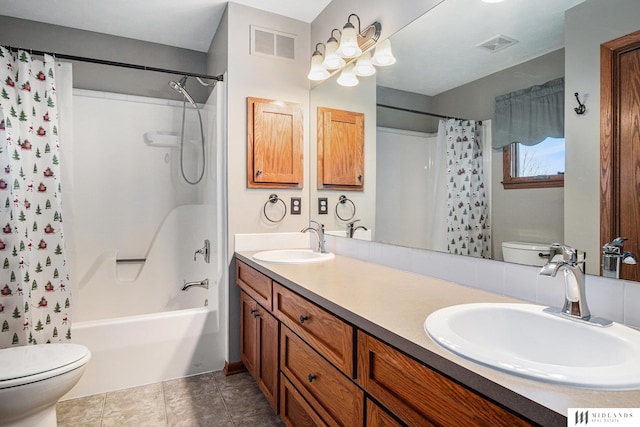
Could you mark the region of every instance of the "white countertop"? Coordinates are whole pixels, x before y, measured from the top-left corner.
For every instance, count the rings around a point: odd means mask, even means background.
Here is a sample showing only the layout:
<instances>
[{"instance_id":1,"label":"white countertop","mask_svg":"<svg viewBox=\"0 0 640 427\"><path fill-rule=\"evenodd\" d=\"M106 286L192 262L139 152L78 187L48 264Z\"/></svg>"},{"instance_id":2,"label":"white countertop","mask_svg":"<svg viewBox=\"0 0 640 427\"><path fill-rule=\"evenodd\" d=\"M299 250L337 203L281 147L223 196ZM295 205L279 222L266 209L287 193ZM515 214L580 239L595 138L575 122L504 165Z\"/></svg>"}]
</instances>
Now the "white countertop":
<instances>
[{"instance_id":1,"label":"white countertop","mask_svg":"<svg viewBox=\"0 0 640 427\"><path fill-rule=\"evenodd\" d=\"M338 255L332 260L320 263L299 265L259 262L252 259L253 252L237 252L238 258L269 275L277 281L342 317L347 321L415 357L443 373L527 417L544 425L567 425L557 415L567 417L567 408L605 408L640 407L640 390L616 391L586 390L555 385L514 376L473 362L449 352L432 341L426 334L423 327L426 317L435 310L452 305L476 302L524 302L515 299L429 277L382 266Z\"/></svg>"}]
</instances>

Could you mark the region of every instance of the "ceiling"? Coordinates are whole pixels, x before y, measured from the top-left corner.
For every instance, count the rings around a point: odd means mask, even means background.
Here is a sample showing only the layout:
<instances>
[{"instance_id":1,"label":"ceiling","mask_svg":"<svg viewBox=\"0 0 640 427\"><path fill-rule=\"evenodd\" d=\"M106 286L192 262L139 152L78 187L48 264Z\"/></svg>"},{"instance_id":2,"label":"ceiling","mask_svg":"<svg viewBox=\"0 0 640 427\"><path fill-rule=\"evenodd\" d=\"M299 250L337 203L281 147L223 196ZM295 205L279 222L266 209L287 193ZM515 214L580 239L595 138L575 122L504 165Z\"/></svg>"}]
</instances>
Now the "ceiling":
<instances>
[{"instance_id":1,"label":"ceiling","mask_svg":"<svg viewBox=\"0 0 640 427\"><path fill-rule=\"evenodd\" d=\"M204 52L207 52L228 2L223 0L37 0L0 0L0 14L7 16L102 33L135 39ZM305 22L312 22L332 0L234 0L237 3L296 19Z\"/></svg>"},{"instance_id":2,"label":"ceiling","mask_svg":"<svg viewBox=\"0 0 640 427\"><path fill-rule=\"evenodd\" d=\"M378 68L377 85L433 96L477 79L564 47L564 12L585 0L510 0L498 3L487 3L477 0L446 0L391 37L393 48L397 61L392 67ZM493 52L476 47L499 35L506 36L517 41L509 47Z\"/></svg>"},{"instance_id":3,"label":"ceiling","mask_svg":"<svg viewBox=\"0 0 640 427\"><path fill-rule=\"evenodd\" d=\"M476 0L445 0L432 10L392 36L394 53L398 60L394 66L378 69L377 85L429 95L434 95L560 48L564 45L564 11L585 0L511 0L491 4ZM228 1L219 0L0 0L0 14L8 16L168 45L207 53ZM237 3L311 23L332 0L233 0ZM518 40L513 46L492 53L475 47L498 35L503 35Z\"/></svg>"}]
</instances>

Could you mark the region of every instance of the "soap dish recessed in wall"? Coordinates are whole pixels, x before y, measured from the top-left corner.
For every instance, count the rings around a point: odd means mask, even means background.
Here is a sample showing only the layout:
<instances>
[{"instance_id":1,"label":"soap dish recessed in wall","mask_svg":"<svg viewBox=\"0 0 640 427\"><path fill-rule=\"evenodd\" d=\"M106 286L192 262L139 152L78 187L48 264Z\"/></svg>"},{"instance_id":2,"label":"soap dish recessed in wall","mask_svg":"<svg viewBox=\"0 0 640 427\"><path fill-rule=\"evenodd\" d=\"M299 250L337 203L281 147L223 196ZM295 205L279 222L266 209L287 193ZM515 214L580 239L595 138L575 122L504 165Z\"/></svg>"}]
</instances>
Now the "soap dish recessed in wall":
<instances>
[{"instance_id":1,"label":"soap dish recessed in wall","mask_svg":"<svg viewBox=\"0 0 640 427\"><path fill-rule=\"evenodd\" d=\"M356 207L353 201L349 199L344 195L341 195L337 204L336 203L335 212L337 218L343 221L349 221L355 217L356 211ZM347 210L347 209L351 211L350 216L348 212L346 215L343 212L342 216L339 211L342 210ZM350 206L346 204L349 203L352 209L348 209Z\"/></svg>"},{"instance_id":2,"label":"soap dish recessed in wall","mask_svg":"<svg viewBox=\"0 0 640 427\"><path fill-rule=\"evenodd\" d=\"M286 215L287 211L286 203L280 198L275 194L270 194L268 199L265 203L263 207L263 214L267 220L273 223L277 223L282 221ZM269 216L267 212L268 210L272 211L276 209L275 207L280 205L277 203L281 201L282 207L282 212L280 216L275 219Z\"/></svg>"}]
</instances>

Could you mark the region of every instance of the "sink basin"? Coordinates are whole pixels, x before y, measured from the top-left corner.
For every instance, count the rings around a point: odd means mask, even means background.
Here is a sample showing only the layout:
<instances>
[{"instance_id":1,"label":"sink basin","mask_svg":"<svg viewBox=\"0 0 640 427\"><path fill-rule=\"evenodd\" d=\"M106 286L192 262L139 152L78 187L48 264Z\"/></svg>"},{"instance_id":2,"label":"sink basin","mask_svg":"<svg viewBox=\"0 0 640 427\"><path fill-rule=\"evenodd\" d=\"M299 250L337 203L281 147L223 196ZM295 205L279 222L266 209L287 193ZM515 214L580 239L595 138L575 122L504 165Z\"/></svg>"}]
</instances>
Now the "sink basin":
<instances>
[{"instance_id":1,"label":"sink basin","mask_svg":"<svg viewBox=\"0 0 640 427\"><path fill-rule=\"evenodd\" d=\"M276 263L295 264L313 263L326 261L334 258L336 256L332 253L321 253L308 249L284 249L280 250L271 250L259 252L253 255L253 260Z\"/></svg>"},{"instance_id":2,"label":"sink basin","mask_svg":"<svg viewBox=\"0 0 640 427\"><path fill-rule=\"evenodd\" d=\"M424 326L426 332L435 342L452 352L476 362L513 374L547 382L592 389L623 390L640 389L640 332L617 323L604 327L586 324L545 311L545 307L528 304L493 304L477 303L452 306L435 311L426 320Z\"/></svg>"}]
</instances>

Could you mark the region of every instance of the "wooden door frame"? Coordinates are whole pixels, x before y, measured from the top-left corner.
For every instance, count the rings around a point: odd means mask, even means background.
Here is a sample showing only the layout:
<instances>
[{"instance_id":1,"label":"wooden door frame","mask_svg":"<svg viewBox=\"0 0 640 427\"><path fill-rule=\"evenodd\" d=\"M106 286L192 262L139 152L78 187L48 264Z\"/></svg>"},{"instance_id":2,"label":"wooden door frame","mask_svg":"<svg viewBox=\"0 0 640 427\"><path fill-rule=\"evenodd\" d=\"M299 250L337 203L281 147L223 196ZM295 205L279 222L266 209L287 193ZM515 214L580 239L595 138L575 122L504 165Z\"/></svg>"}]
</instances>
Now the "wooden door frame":
<instances>
[{"instance_id":1,"label":"wooden door frame","mask_svg":"<svg viewBox=\"0 0 640 427\"><path fill-rule=\"evenodd\" d=\"M600 124L600 163L601 167L600 184L601 189L600 200L600 242L602 246L616 237L620 230L619 215L619 189L618 176L613 172L619 169L619 137L620 121L618 92L619 86L619 68L620 56L628 51L640 48L640 30L601 45L600 51L601 61L601 101Z\"/></svg>"}]
</instances>

